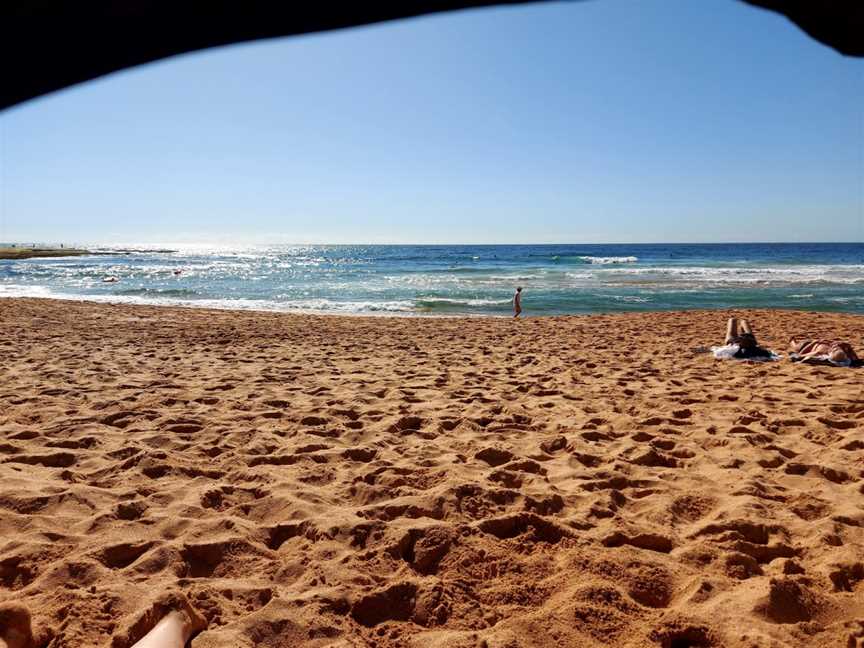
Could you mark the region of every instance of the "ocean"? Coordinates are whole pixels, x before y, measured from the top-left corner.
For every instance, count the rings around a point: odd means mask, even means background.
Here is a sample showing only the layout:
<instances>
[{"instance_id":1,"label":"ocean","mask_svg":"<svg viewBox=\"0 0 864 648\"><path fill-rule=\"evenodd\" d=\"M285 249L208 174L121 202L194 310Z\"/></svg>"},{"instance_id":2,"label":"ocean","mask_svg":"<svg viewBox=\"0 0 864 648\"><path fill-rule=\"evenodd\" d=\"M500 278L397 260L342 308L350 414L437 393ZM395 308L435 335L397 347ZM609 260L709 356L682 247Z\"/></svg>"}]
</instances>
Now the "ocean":
<instances>
[{"instance_id":1,"label":"ocean","mask_svg":"<svg viewBox=\"0 0 864 648\"><path fill-rule=\"evenodd\" d=\"M764 307L864 313L864 243L496 245L372 245L215 247L185 246L168 250L142 247L118 249L88 248L105 254L94 256L0 261L0 297L29 296L116 302L295 312L404 315L508 315L515 286L523 286L524 316L634 311Z\"/></svg>"}]
</instances>

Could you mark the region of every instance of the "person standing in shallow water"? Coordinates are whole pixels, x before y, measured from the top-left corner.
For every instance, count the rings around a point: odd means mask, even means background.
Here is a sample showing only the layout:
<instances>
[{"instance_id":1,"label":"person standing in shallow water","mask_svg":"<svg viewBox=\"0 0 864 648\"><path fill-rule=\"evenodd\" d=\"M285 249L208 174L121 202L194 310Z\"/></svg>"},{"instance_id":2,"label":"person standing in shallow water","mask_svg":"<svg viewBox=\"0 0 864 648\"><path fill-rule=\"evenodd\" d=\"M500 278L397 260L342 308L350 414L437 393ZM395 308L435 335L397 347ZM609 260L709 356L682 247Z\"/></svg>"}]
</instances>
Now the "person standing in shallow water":
<instances>
[{"instance_id":1,"label":"person standing in shallow water","mask_svg":"<svg viewBox=\"0 0 864 648\"><path fill-rule=\"evenodd\" d=\"M521 295L522 287L517 287L513 299L512 299L514 311L514 318L518 318L522 311L521 302Z\"/></svg>"}]
</instances>

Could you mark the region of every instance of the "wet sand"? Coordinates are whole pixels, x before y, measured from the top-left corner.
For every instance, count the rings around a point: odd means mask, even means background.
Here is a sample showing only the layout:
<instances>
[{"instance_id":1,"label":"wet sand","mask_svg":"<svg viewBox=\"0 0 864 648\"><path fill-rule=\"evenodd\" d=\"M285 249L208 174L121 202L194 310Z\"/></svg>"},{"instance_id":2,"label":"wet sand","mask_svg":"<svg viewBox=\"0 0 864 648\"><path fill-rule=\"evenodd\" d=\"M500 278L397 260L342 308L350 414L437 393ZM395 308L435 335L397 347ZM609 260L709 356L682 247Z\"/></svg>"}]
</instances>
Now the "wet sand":
<instances>
[{"instance_id":1,"label":"wet sand","mask_svg":"<svg viewBox=\"0 0 864 648\"><path fill-rule=\"evenodd\" d=\"M181 594L209 623L190 643L194 648L263 646L572 647L864 647L864 370L720 361L691 348L720 343L729 312L650 313L523 320L328 317L0 299L0 607L15 603L31 613L35 646L127 648L152 625L163 593ZM790 333L809 331L843 337L861 351L864 316L771 311L735 312L750 319L762 344L781 351Z\"/></svg>"}]
</instances>

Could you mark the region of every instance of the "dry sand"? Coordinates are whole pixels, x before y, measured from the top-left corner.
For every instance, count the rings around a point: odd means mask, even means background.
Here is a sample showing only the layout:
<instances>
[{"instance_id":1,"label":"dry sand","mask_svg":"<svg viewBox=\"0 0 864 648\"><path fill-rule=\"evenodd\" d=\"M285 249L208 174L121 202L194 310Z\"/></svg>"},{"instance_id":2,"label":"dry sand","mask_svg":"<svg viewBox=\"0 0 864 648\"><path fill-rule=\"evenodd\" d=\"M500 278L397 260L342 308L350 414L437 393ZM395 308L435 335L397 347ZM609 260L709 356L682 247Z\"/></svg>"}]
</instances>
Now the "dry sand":
<instances>
[{"instance_id":1,"label":"dry sand","mask_svg":"<svg viewBox=\"0 0 864 648\"><path fill-rule=\"evenodd\" d=\"M208 620L208 627L190 643L194 648L263 646L582 647L858 647L864 643L864 371L851 369L716 361L690 347L720 342L728 312L661 313L523 320L345 318L101 305L37 300L0 300L0 603L18 603L30 611L37 644L55 647L130 646L161 612L155 603L165 592L179 592ZM790 333L805 330L843 336L862 349L863 317L775 311L746 312L762 342L779 349Z\"/></svg>"}]
</instances>

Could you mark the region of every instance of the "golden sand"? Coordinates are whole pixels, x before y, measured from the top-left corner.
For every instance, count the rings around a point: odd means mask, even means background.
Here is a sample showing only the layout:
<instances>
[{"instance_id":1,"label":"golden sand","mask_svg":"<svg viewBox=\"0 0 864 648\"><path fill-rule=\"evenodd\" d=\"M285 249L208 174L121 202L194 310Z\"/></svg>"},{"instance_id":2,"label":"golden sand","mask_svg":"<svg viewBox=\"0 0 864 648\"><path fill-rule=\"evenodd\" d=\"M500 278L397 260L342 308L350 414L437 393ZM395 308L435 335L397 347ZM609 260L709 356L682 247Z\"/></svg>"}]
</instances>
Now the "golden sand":
<instances>
[{"instance_id":1,"label":"golden sand","mask_svg":"<svg viewBox=\"0 0 864 648\"><path fill-rule=\"evenodd\" d=\"M207 620L208 628L191 641L192 648L265 646L572 647L854 647L864 645L864 375L855 369L717 361L690 348L721 343L727 311L526 319L410 319L307 316L0 299L0 604L15 602L30 611L37 646L128 648L153 622L165 593L181 593ZM793 332L808 331L845 338L861 351L864 317L775 311L745 312L763 344L779 350Z\"/></svg>"}]
</instances>

